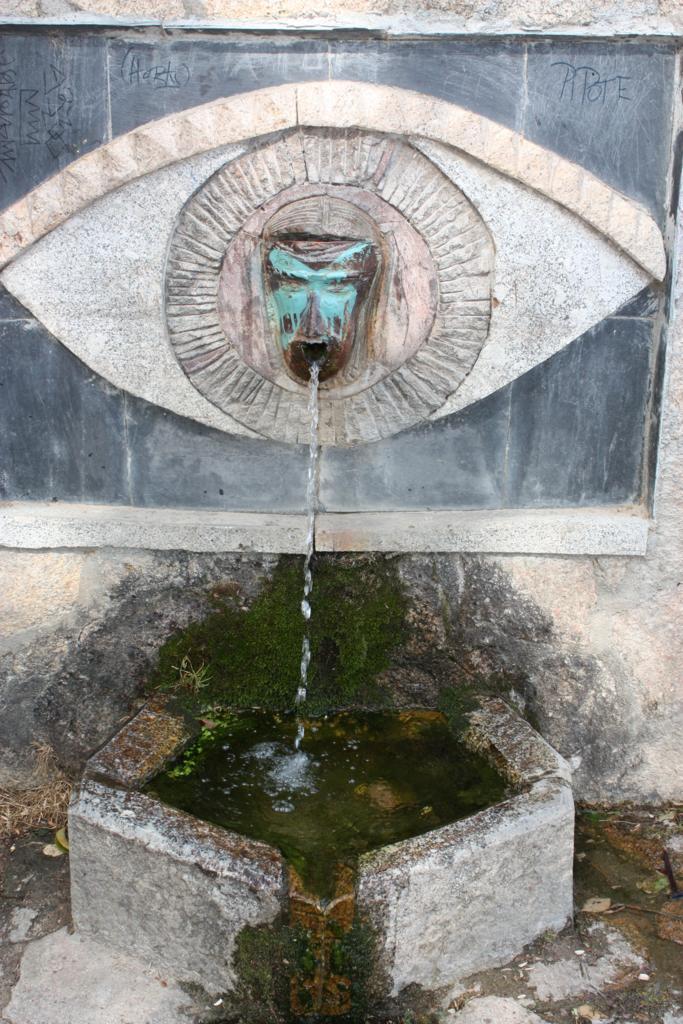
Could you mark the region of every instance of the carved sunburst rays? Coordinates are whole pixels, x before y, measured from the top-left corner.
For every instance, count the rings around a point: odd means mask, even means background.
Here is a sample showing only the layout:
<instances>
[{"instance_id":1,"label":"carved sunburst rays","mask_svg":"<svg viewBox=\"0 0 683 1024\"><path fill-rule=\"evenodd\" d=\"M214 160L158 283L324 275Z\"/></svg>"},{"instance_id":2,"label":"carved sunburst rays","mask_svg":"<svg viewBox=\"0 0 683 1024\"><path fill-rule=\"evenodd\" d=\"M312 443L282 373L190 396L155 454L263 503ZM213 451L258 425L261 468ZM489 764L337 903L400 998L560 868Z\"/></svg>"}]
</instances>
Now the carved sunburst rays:
<instances>
[{"instance_id":1,"label":"carved sunburst rays","mask_svg":"<svg viewBox=\"0 0 683 1024\"><path fill-rule=\"evenodd\" d=\"M425 419L452 395L474 364L488 334L493 246L484 222L459 189L422 154L404 142L374 133L352 130L298 129L225 165L184 206L169 251L166 280L166 316L171 343L178 360L195 387L214 404L262 436L295 443L307 440L307 389L287 390L251 368L241 357L237 333L249 329L248 322L222 327L217 308L217 292L223 257L245 222L267 201L293 187L310 184L355 186L377 195L404 216L427 244L436 272L436 315L419 348L380 380L357 393L335 396L333 391L321 395L320 431L323 444L347 444L381 439Z\"/></svg>"}]
</instances>

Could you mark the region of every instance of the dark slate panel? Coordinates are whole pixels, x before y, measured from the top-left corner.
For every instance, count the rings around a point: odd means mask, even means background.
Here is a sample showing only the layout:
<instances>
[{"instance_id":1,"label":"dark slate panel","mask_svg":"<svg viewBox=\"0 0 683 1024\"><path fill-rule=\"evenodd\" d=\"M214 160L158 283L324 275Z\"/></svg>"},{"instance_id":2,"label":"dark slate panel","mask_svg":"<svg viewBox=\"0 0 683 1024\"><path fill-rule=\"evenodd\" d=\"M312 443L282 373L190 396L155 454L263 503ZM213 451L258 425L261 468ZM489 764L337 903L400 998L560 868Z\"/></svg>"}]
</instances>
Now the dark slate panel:
<instances>
[{"instance_id":1,"label":"dark slate panel","mask_svg":"<svg viewBox=\"0 0 683 1024\"><path fill-rule=\"evenodd\" d=\"M321 467L321 503L330 510L584 506L630 502L640 499L644 424L648 412L654 323L643 318L612 316L565 349L498 392L456 414L406 431L382 442L351 449L325 449ZM0 322L0 495L5 500L31 499L289 512L302 510L306 478L306 448L225 435L120 392L93 373L34 320L10 318Z\"/></svg>"},{"instance_id":2,"label":"dark slate panel","mask_svg":"<svg viewBox=\"0 0 683 1024\"><path fill-rule=\"evenodd\" d=\"M327 79L328 75L328 48L325 42L313 40L304 42L276 36L245 41L232 39L216 40L167 41L148 43L132 39L110 41L108 58L111 98L112 131L115 136L150 120L225 96L298 81Z\"/></svg>"},{"instance_id":3,"label":"dark slate panel","mask_svg":"<svg viewBox=\"0 0 683 1024\"><path fill-rule=\"evenodd\" d=\"M273 36L241 40L217 40L169 41L152 44L133 39L109 41L109 71L111 87L112 129L115 136L146 121L224 96L280 84L333 77L387 84L413 89L456 102L510 126L519 126L524 88L524 45L507 41L405 41L327 42L320 40L289 40Z\"/></svg>"},{"instance_id":4,"label":"dark slate panel","mask_svg":"<svg viewBox=\"0 0 683 1024\"><path fill-rule=\"evenodd\" d=\"M26 320L33 321L35 317L0 283L0 321Z\"/></svg>"},{"instance_id":5,"label":"dark slate panel","mask_svg":"<svg viewBox=\"0 0 683 1024\"><path fill-rule=\"evenodd\" d=\"M524 46L521 42L501 40L462 41L458 40L430 41L387 41L350 42L340 41L331 43L331 74L333 78L365 81L415 90L456 103L517 130L521 125L524 91Z\"/></svg>"},{"instance_id":6,"label":"dark slate panel","mask_svg":"<svg viewBox=\"0 0 683 1024\"><path fill-rule=\"evenodd\" d=\"M507 388L459 413L406 431L387 440L349 449L325 449L321 461L320 495L321 505L329 511L382 510L421 508L496 508L501 506L509 401Z\"/></svg>"},{"instance_id":7,"label":"dark slate panel","mask_svg":"<svg viewBox=\"0 0 683 1024\"><path fill-rule=\"evenodd\" d=\"M94 35L50 34L36 32L29 35L9 32L0 35L0 208L10 205L40 182L63 168L77 157L95 148L108 139L108 106L105 39Z\"/></svg>"},{"instance_id":8,"label":"dark slate panel","mask_svg":"<svg viewBox=\"0 0 683 1024\"><path fill-rule=\"evenodd\" d=\"M123 397L119 392L89 370L36 322L15 321L0 323L0 496L6 500L32 499L37 500L94 501L105 503L127 503L128 499L124 437Z\"/></svg>"},{"instance_id":9,"label":"dark slate panel","mask_svg":"<svg viewBox=\"0 0 683 1024\"><path fill-rule=\"evenodd\" d=\"M555 41L530 44L528 50L528 97L523 130L527 137L582 165L618 189L647 206L661 224L663 220L667 171L671 142L671 115L675 52L669 45L602 42Z\"/></svg>"},{"instance_id":10,"label":"dark slate panel","mask_svg":"<svg viewBox=\"0 0 683 1024\"><path fill-rule=\"evenodd\" d=\"M187 508L195 507L274 512L298 512L304 509L308 459L308 448L262 440L231 436L168 412L130 396L127 400L127 433L131 454L131 481L133 505Z\"/></svg>"},{"instance_id":11,"label":"dark slate panel","mask_svg":"<svg viewBox=\"0 0 683 1024\"><path fill-rule=\"evenodd\" d=\"M650 370L653 323L640 319L608 318L549 360L512 382L507 497L509 506L573 506L628 503L639 501L642 477L643 434L651 376Z\"/></svg>"},{"instance_id":12,"label":"dark slate panel","mask_svg":"<svg viewBox=\"0 0 683 1024\"><path fill-rule=\"evenodd\" d=\"M658 314L662 290L662 288L653 285L645 288L618 310L614 315L621 317L632 317L648 319L654 318Z\"/></svg>"}]
</instances>

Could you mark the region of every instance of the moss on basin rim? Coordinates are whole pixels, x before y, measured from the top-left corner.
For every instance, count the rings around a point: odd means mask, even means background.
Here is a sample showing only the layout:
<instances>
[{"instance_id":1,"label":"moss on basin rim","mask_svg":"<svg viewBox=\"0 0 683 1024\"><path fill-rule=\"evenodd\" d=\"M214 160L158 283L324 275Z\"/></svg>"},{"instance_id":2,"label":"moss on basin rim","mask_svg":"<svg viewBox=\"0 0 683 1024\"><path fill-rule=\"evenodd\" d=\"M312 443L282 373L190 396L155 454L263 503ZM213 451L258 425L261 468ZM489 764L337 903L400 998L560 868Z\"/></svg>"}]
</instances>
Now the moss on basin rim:
<instances>
[{"instance_id":1,"label":"moss on basin rim","mask_svg":"<svg viewBox=\"0 0 683 1024\"><path fill-rule=\"evenodd\" d=\"M301 557L282 557L271 579L248 609L239 608L234 594L217 587L211 595L212 613L172 636L160 650L158 667L150 682L152 688L175 693L194 709L218 705L235 707L258 706L280 710L291 709L299 678L303 622L300 608L303 582ZM382 694L372 681L390 664L390 655L405 637L407 602L392 561L378 557L356 566L333 557L316 560L310 631L312 657L309 672L308 712L313 714L357 704L382 702Z\"/></svg>"}]
</instances>

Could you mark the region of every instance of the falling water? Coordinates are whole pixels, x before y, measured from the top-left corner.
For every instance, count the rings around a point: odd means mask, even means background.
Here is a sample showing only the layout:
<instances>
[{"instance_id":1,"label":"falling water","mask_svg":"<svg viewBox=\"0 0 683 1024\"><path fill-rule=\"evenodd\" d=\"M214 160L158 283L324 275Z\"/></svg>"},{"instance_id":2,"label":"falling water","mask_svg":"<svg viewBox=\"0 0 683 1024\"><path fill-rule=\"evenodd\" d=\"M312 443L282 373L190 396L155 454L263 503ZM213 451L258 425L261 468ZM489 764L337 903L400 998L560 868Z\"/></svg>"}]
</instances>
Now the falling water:
<instances>
[{"instance_id":1,"label":"falling water","mask_svg":"<svg viewBox=\"0 0 683 1024\"><path fill-rule=\"evenodd\" d=\"M308 623L311 615L310 596L313 588L312 571L312 559L314 551L315 529L315 517L317 505L318 457L319 453L318 434L319 407L318 402L319 363L311 363L309 401L308 408L310 428L309 460L306 499L307 521L306 555L304 565L304 585L301 609L306 626L302 644L302 651L300 669L300 681L296 696L296 706L302 705L307 698L308 670L311 655ZM295 746L298 751L304 735L303 721L298 720Z\"/></svg>"}]
</instances>

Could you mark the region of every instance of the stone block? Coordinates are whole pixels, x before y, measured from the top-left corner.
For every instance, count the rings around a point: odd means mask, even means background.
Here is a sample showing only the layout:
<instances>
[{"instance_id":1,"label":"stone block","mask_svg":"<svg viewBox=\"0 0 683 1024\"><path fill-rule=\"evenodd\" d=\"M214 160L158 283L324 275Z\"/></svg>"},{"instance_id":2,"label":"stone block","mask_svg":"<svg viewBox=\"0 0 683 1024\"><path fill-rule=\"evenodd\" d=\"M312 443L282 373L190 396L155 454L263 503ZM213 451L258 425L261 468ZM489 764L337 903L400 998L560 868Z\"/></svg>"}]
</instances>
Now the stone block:
<instances>
[{"instance_id":1,"label":"stone block","mask_svg":"<svg viewBox=\"0 0 683 1024\"><path fill-rule=\"evenodd\" d=\"M329 74L328 43L321 40L291 40L280 34L271 38L209 40L200 38L189 40L170 39L152 43L136 38L111 39L108 43L108 62L111 86L112 132L116 135L129 131L137 126L198 105L238 94L301 81L327 79ZM244 134L255 135L257 130Z\"/></svg>"},{"instance_id":2,"label":"stone block","mask_svg":"<svg viewBox=\"0 0 683 1024\"><path fill-rule=\"evenodd\" d=\"M629 504L641 501L643 442L642 433L651 381L650 361L654 342L651 323L635 319L609 318L548 362L525 374L511 385L510 428L507 493L511 506L531 506L600 504L600 492L614 504Z\"/></svg>"},{"instance_id":3,"label":"stone block","mask_svg":"<svg viewBox=\"0 0 683 1024\"><path fill-rule=\"evenodd\" d=\"M463 413L405 431L390 439L353 448L324 448L322 455L320 473L320 497L323 509L342 512L424 507L435 508L500 507L504 500L502 488L507 427L508 397L504 389Z\"/></svg>"},{"instance_id":4,"label":"stone block","mask_svg":"<svg viewBox=\"0 0 683 1024\"><path fill-rule=\"evenodd\" d=\"M276 850L191 818L143 795L85 779L71 806L69 816L73 918L76 929L110 948L137 957L171 974L176 980L197 983L210 992L226 992L236 984L232 960L237 938L244 927L272 923L283 910L286 889L284 862Z\"/></svg>"},{"instance_id":5,"label":"stone block","mask_svg":"<svg viewBox=\"0 0 683 1024\"><path fill-rule=\"evenodd\" d=\"M43 181L65 168L76 158L100 146L108 137L108 92L106 78L106 43L103 37L91 34L31 32L5 32L0 41L0 64L3 70L3 91L6 102L3 111L3 139L8 140L3 149L2 189L0 207L8 206Z\"/></svg>"},{"instance_id":6,"label":"stone block","mask_svg":"<svg viewBox=\"0 0 683 1024\"><path fill-rule=\"evenodd\" d=\"M330 71L332 79L360 81L412 90L461 106L509 127L516 127L521 116L524 82L524 47L515 39L479 39L475 41L462 39L368 41L333 40L330 45Z\"/></svg>"},{"instance_id":7,"label":"stone block","mask_svg":"<svg viewBox=\"0 0 683 1024\"><path fill-rule=\"evenodd\" d=\"M358 909L368 917L380 939L380 970L390 977L393 996L413 984L430 991L449 985L478 971L503 964L544 931L561 929L571 917L573 904L572 874L574 810L567 764L528 725L509 711L502 701L492 700L472 716L469 741L476 749L494 756L498 769L525 790L502 803L440 830L362 856L357 891Z\"/></svg>"},{"instance_id":8,"label":"stone block","mask_svg":"<svg viewBox=\"0 0 683 1024\"><path fill-rule=\"evenodd\" d=\"M8 469L0 484L0 497L9 498L78 501L88 494L99 494L102 499L114 502L128 501L124 439L124 404L122 395L94 375L32 319L0 323L0 349L5 380L12 381L0 406L0 425L5 442L5 455Z\"/></svg>"},{"instance_id":9,"label":"stone block","mask_svg":"<svg viewBox=\"0 0 683 1024\"><path fill-rule=\"evenodd\" d=\"M215 508L236 511L291 513L303 512L308 454L303 445L289 445L269 440L230 436L165 412L141 400L130 400L127 405L128 416L127 443L130 447L130 480L132 504L170 508Z\"/></svg>"}]
</instances>

